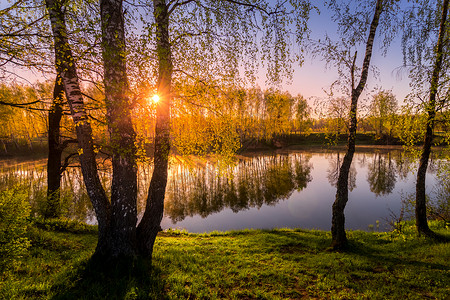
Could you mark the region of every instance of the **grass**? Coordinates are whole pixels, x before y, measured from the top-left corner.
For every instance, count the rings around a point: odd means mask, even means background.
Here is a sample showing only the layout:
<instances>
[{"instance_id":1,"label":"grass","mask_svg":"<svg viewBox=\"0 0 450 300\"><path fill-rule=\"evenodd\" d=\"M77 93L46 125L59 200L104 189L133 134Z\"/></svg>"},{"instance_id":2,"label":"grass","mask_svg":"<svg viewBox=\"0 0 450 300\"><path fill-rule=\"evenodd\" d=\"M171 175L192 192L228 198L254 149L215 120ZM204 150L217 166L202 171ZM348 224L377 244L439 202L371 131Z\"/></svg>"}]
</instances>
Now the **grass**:
<instances>
[{"instance_id":1,"label":"grass","mask_svg":"<svg viewBox=\"0 0 450 300\"><path fill-rule=\"evenodd\" d=\"M347 134L341 134L338 136L328 134L321 132L311 132L313 133L301 134L297 134L293 133L285 135L277 136L269 140L256 141L254 139L242 142L244 146L240 150L241 153L249 151L260 150L265 150L277 148L275 145L275 140L283 147L306 148L308 149L312 147L316 148L343 147L347 145ZM398 146L402 145L398 138L382 139L376 138L375 133L357 133L356 138L356 145L373 146L384 146L388 145L393 146Z\"/></svg>"},{"instance_id":2,"label":"grass","mask_svg":"<svg viewBox=\"0 0 450 300\"><path fill-rule=\"evenodd\" d=\"M196 234L169 230L161 233L156 242L152 267L147 261L137 260L99 268L107 268L108 272L100 272L98 266L92 264L89 259L95 249L96 235L91 227L63 230L60 222L53 226L32 226L29 232L32 246L27 255L19 259L1 275L0 299L307 299L311 298L324 299L446 299L450 293L450 244L434 242L424 238L417 237L411 224L404 225L404 233L389 233L349 231L350 246L347 252L340 253L329 251L330 233L325 231L280 229L276 230L247 230L222 233ZM450 228L438 228L435 223L433 228L445 236L450 236Z\"/></svg>"}]
</instances>

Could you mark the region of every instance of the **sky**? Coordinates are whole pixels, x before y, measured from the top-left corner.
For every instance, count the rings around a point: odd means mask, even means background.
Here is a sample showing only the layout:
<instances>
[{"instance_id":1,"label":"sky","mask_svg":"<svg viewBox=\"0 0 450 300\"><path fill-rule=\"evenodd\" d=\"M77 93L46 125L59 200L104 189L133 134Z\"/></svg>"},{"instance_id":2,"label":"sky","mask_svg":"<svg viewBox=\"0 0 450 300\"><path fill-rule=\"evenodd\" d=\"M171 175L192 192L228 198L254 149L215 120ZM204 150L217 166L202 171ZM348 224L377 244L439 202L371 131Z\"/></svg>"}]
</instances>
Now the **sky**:
<instances>
[{"instance_id":1,"label":"sky","mask_svg":"<svg viewBox=\"0 0 450 300\"><path fill-rule=\"evenodd\" d=\"M380 52L380 43L376 36L374 46L374 50L371 62L371 66L376 67L379 72L379 76L375 77L373 72L370 72L365 91L362 96L362 101L370 97L366 93L376 87L386 90L392 90L393 94L396 95L397 101L401 104L410 91L409 80L407 74L399 71L403 64L403 58L400 41L402 35L398 35L389 48L385 57ZM326 98L326 94L323 89L328 90L330 86L338 77L337 70L332 68L326 68L325 63L319 57L315 59L307 57L302 67L294 65L294 76L291 84L285 83L281 87L294 95L300 94L307 98L310 104L313 104L313 98ZM337 29L337 25L332 21L330 12L320 8L320 15L315 12L311 12L309 24L311 31L311 38L316 40L320 38L323 39L326 33L334 40L338 40ZM361 59L365 49L361 49L358 53ZM263 79L260 79L261 86L264 87Z\"/></svg>"},{"instance_id":2,"label":"sky","mask_svg":"<svg viewBox=\"0 0 450 300\"><path fill-rule=\"evenodd\" d=\"M375 39L374 50L374 54L370 65L378 67L380 74L376 79L371 71L365 91L369 91L376 87L388 90L392 90L400 104L409 92L409 81L407 75L399 76L397 69L402 66L402 55L400 45L400 36L398 36L391 46L386 56L379 54L379 44ZM294 70L293 79L291 83L284 83L281 88L288 91L293 95L301 94L308 99L311 106L314 102L314 98L326 98L326 94L323 89L328 90L330 86L337 78L337 70L325 67L325 63L319 57L315 59L307 57L302 67L295 65ZM337 32L337 25L332 21L330 12L320 7L320 14L314 11L310 15L309 25L311 32L311 38L316 39L323 38L326 33L334 39L338 39ZM18 69L9 69L13 72L22 75L32 82L38 80L43 80L48 79L35 72L24 72ZM261 73L257 82L262 88L266 88L265 81L265 74ZM366 94L362 94L362 100L371 97ZM365 51L360 51L360 58ZM311 1L316 4L320 1Z\"/></svg>"}]
</instances>

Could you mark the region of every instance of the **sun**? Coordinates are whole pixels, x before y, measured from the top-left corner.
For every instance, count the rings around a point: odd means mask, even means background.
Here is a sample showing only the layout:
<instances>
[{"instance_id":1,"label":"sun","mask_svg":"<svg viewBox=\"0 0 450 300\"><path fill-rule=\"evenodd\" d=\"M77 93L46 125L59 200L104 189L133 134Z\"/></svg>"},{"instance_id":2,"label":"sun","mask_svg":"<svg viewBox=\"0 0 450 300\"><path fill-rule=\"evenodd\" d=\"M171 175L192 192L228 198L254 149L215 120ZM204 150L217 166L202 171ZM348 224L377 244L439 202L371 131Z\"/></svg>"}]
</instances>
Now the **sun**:
<instances>
[{"instance_id":1,"label":"sun","mask_svg":"<svg viewBox=\"0 0 450 300\"><path fill-rule=\"evenodd\" d=\"M160 98L159 95L156 94L151 98L154 103L155 103L159 102Z\"/></svg>"}]
</instances>

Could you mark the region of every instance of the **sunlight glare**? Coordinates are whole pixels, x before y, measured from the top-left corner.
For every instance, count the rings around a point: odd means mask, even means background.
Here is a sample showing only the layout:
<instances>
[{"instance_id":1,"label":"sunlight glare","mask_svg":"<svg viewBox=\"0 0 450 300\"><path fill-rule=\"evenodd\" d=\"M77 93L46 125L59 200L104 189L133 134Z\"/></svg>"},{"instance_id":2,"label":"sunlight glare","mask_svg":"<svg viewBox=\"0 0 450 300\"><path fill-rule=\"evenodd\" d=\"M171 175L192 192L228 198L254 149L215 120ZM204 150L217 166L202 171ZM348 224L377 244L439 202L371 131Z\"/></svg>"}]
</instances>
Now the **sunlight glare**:
<instances>
[{"instance_id":1,"label":"sunlight glare","mask_svg":"<svg viewBox=\"0 0 450 300\"><path fill-rule=\"evenodd\" d=\"M152 98L152 101L155 103L159 102L160 98L156 93Z\"/></svg>"}]
</instances>

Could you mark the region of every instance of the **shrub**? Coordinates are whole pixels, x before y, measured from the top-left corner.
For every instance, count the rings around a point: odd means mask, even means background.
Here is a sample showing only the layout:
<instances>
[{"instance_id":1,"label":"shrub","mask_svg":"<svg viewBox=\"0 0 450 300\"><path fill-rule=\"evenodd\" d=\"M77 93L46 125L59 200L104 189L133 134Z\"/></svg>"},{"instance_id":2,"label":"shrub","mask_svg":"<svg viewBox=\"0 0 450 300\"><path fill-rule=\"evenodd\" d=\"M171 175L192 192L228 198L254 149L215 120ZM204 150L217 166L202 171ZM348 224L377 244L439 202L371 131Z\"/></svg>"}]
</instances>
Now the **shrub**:
<instances>
[{"instance_id":1,"label":"shrub","mask_svg":"<svg viewBox=\"0 0 450 300\"><path fill-rule=\"evenodd\" d=\"M65 218L45 219L39 218L35 218L33 224L37 227L45 230L61 232L68 232L76 234L81 233L97 233L97 226L89 225L77 220L72 220Z\"/></svg>"},{"instance_id":2,"label":"shrub","mask_svg":"<svg viewBox=\"0 0 450 300\"><path fill-rule=\"evenodd\" d=\"M28 219L30 215L30 206L27 199L27 193L19 188L17 187L0 192L0 268L4 267L25 253L27 249L31 244L25 235L27 229Z\"/></svg>"}]
</instances>

